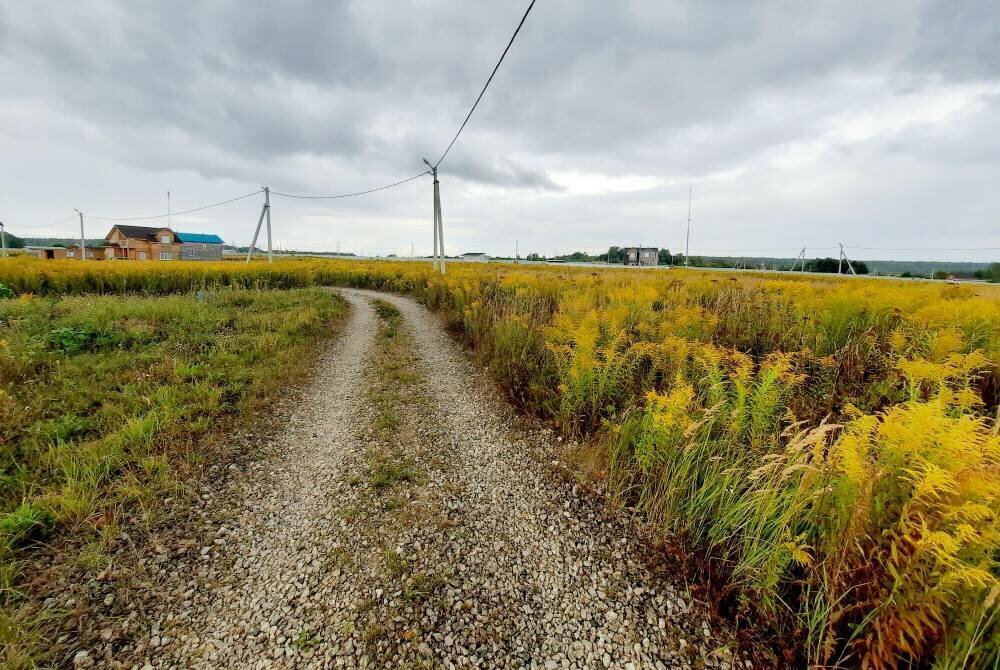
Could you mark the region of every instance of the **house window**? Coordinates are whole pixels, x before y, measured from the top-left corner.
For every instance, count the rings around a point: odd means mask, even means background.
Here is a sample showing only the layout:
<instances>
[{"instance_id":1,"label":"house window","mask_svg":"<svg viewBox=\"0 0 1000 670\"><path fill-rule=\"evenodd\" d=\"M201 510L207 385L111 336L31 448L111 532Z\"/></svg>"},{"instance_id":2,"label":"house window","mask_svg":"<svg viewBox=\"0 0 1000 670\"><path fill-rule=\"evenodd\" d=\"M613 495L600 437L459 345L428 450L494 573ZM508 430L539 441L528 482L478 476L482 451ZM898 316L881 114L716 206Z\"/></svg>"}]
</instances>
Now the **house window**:
<instances>
[{"instance_id":1,"label":"house window","mask_svg":"<svg viewBox=\"0 0 1000 670\"><path fill-rule=\"evenodd\" d=\"M161 252L160 255L160 260L171 260L172 258L172 253L168 252Z\"/></svg>"},{"instance_id":2,"label":"house window","mask_svg":"<svg viewBox=\"0 0 1000 670\"><path fill-rule=\"evenodd\" d=\"M138 255L139 260L146 260L146 252L144 251L140 251L139 250Z\"/></svg>"},{"instance_id":3,"label":"house window","mask_svg":"<svg viewBox=\"0 0 1000 670\"><path fill-rule=\"evenodd\" d=\"M170 244L171 240L170 236L165 234L161 238L161 243L166 244Z\"/></svg>"},{"instance_id":4,"label":"house window","mask_svg":"<svg viewBox=\"0 0 1000 670\"><path fill-rule=\"evenodd\" d=\"M66 257L68 258L72 258L75 257L75 252L73 251L67 251L66 253Z\"/></svg>"}]
</instances>

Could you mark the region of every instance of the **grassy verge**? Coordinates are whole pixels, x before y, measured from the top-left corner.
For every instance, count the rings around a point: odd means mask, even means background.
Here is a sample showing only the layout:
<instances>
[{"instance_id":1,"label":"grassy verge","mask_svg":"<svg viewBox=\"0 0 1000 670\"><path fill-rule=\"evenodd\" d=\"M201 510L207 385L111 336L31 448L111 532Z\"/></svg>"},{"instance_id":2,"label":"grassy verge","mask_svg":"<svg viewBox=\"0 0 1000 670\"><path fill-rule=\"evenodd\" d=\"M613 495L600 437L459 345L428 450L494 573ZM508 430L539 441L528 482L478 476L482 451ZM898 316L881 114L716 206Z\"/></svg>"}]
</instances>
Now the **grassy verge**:
<instances>
[{"instance_id":1,"label":"grassy verge","mask_svg":"<svg viewBox=\"0 0 1000 670\"><path fill-rule=\"evenodd\" d=\"M376 358L376 373L369 395L376 414L372 424L380 446L369 454L369 485L378 493L388 493L397 483L410 483L418 478L417 464L400 448L400 422L399 409L403 394L417 381L409 337L402 328L402 316L396 307L382 300L374 300L372 304L380 320L376 343L379 352Z\"/></svg>"},{"instance_id":2,"label":"grassy verge","mask_svg":"<svg viewBox=\"0 0 1000 670\"><path fill-rule=\"evenodd\" d=\"M323 290L262 291L228 290L164 297L104 297L22 298L0 302L0 650L0 664L16 669L45 662L52 647L50 635L62 614L37 602L50 585L38 584L34 547L45 547L47 560L67 561L84 571L97 571L107 564L106 548L127 528L132 532L154 523L163 498L183 487L185 478L196 470L206 451L238 419L254 420L290 381L309 367L316 344L346 312L345 302Z\"/></svg>"}]
</instances>

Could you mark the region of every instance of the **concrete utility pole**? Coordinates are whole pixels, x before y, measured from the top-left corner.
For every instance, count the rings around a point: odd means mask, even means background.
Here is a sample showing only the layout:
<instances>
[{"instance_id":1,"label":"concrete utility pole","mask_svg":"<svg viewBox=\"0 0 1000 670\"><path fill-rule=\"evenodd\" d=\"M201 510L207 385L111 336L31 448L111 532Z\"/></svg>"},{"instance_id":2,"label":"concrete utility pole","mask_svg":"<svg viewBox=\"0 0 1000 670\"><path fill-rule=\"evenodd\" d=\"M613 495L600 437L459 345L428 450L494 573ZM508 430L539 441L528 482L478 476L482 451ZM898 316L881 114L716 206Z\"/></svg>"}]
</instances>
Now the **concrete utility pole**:
<instances>
[{"instance_id":1,"label":"concrete utility pole","mask_svg":"<svg viewBox=\"0 0 1000 670\"><path fill-rule=\"evenodd\" d=\"M690 265L689 260L689 245L690 237L691 215L692 191L689 187L689 208L687 224L686 244L685 249L685 265L688 266Z\"/></svg>"},{"instance_id":2,"label":"concrete utility pole","mask_svg":"<svg viewBox=\"0 0 1000 670\"><path fill-rule=\"evenodd\" d=\"M434 231L434 257L433 266L435 270L439 269L442 274L446 273L443 234L443 225L440 196L439 182L437 169L425 157L423 161L430 169L433 179L433 197Z\"/></svg>"},{"instance_id":3,"label":"concrete utility pole","mask_svg":"<svg viewBox=\"0 0 1000 670\"><path fill-rule=\"evenodd\" d=\"M81 211L74 208L74 210L79 214L80 228L81 257L81 260L86 260L85 234L84 231L84 216Z\"/></svg>"},{"instance_id":4,"label":"concrete utility pole","mask_svg":"<svg viewBox=\"0 0 1000 670\"><path fill-rule=\"evenodd\" d=\"M7 257L6 235L5 232L4 223L0 220L0 246L2 246L2 256Z\"/></svg>"},{"instance_id":5,"label":"concrete utility pole","mask_svg":"<svg viewBox=\"0 0 1000 670\"><path fill-rule=\"evenodd\" d=\"M268 261L273 263L272 247L270 209L269 200L269 187L262 187L265 194L265 201L262 208L255 231L254 235L247 253L246 263L250 262L252 255L255 250L261 227L266 216L267 222L268 254Z\"/></svg>"},{"instance_id":6,"label":"concrete utility pole","mask_svg":"<svg viewBox=\"0 0 1000 670\"><path fill-rule=\"evenodd\" d=\"M805 252L807 248L803 247L796 258L790 271L794 271L797 265L800 260L802 261L802 270L805 271Z\"/></svg>"},{"instance_id":7,"label":"concrete utility pole","mask_svg":"<svg viewBox=\"0 0 1000 670\"><path fill-rule=\"evenodd\" d=\"M518 264L519 260L518 241L519 240L515 240L515 264Z\"/></svg>"},{"instance_id":8,"label":"concrete utility pole","mask_svg":"<svg viewBox=\"0 0 1000 670\"><path fill-rule=\"evenodd\" d=\"M273 263L272 238L271 216L270 212L269 195L269 187L264 186L265 202L264 206L266 215L267 231L268 259L268 263Z\"/></svg>"},{"instance_id":9,"label":"concrete utility pole","mask_svg":"<svg viewBox=\"0 0 1000 670\"><path fill-rule=\"evenodd\" d=\"M171 193L168 189L167 194L167 210L168 228L171 228Z\"/></svg>"},{"instance_id":10,"label":"concrete utility pole","mask_svg":"<svg viewBox=\"0 0 1000 670\"><path fill-rule=\"evenodd\" d=\"M840 257L838 261L838 274L841 274L842 262L846 261L851 275L855 275L857 274L850 261L846 256L843 247L843 243L838 243L840 250Z\"/></svg>"}]
</instances>

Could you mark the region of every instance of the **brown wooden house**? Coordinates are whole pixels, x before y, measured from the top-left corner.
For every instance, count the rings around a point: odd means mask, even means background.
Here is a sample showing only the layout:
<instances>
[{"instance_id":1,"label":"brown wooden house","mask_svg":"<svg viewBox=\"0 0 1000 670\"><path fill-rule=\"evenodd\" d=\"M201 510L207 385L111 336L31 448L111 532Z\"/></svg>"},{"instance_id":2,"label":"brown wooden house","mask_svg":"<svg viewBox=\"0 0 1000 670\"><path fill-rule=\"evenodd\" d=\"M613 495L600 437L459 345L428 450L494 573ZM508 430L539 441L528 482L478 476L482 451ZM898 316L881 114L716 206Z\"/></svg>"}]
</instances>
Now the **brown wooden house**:
<instances>
[{"instance_id":1,"label":"brown wooden house","mask_svg":"<svg viewBox=\"0 0 1000 670\"><path fill-rule=\"evenodd\" d=\"M127 225L115 225L106 236L107 243L104 249L105 258L110 259L145 260L161 260L165 261L178 260L180 256L180 245L176 235L170 228L162 228Z\"/></svg>"}]
</instances>

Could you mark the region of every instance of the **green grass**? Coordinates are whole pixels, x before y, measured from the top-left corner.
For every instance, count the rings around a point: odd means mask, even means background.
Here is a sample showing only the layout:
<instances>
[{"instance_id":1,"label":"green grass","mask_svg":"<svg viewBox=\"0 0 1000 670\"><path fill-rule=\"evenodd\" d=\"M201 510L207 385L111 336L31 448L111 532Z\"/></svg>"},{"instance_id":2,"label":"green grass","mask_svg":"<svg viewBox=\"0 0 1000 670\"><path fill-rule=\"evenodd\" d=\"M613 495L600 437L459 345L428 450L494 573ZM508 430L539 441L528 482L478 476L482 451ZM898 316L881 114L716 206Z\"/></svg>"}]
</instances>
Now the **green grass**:
<instances>
[{"instance_id":1,"label":"green grass","mask_svg":"<svg viewBox=\"0 0 1000 670\"><path fill-rule=\"evenodd\" d=\"M369 486L377 493L383 493L400 484L417 482L420 476L417 464L396 446L402 425L399 409L404 391L417 380L417 375L413 369L413 358L409 337L402 326L403 322L402 315L396 307L380 298L370 301L379 319L377 338L376 374L369 396L376 411L371 426L382 442L382 447L371 450L368 456L369 468ZM391 507L399 503L399 498L391 498L386 503Z\"/></svg>"},{"instance_id":2,"label":"green grass","mask_svg":"<svg viewBox=\"0 0 1000 670\"><path fill-rule=\"evenodd\" d=\"M78 548L63 557L83 571L102 569L108 559L103 545L125 525L141 528L154 522L160 502L205 460L208 449L238 417L255 418L291 380L308 368L317 342L331 333L331 326L345 314L346 302L320 288L273 291L227 289L166 297L137 296L0 299L0 620L0 664L24 668L45 660L46 629L21 585L31 565L31 546L39 541Z\"/></svg>"}]
</instances>

